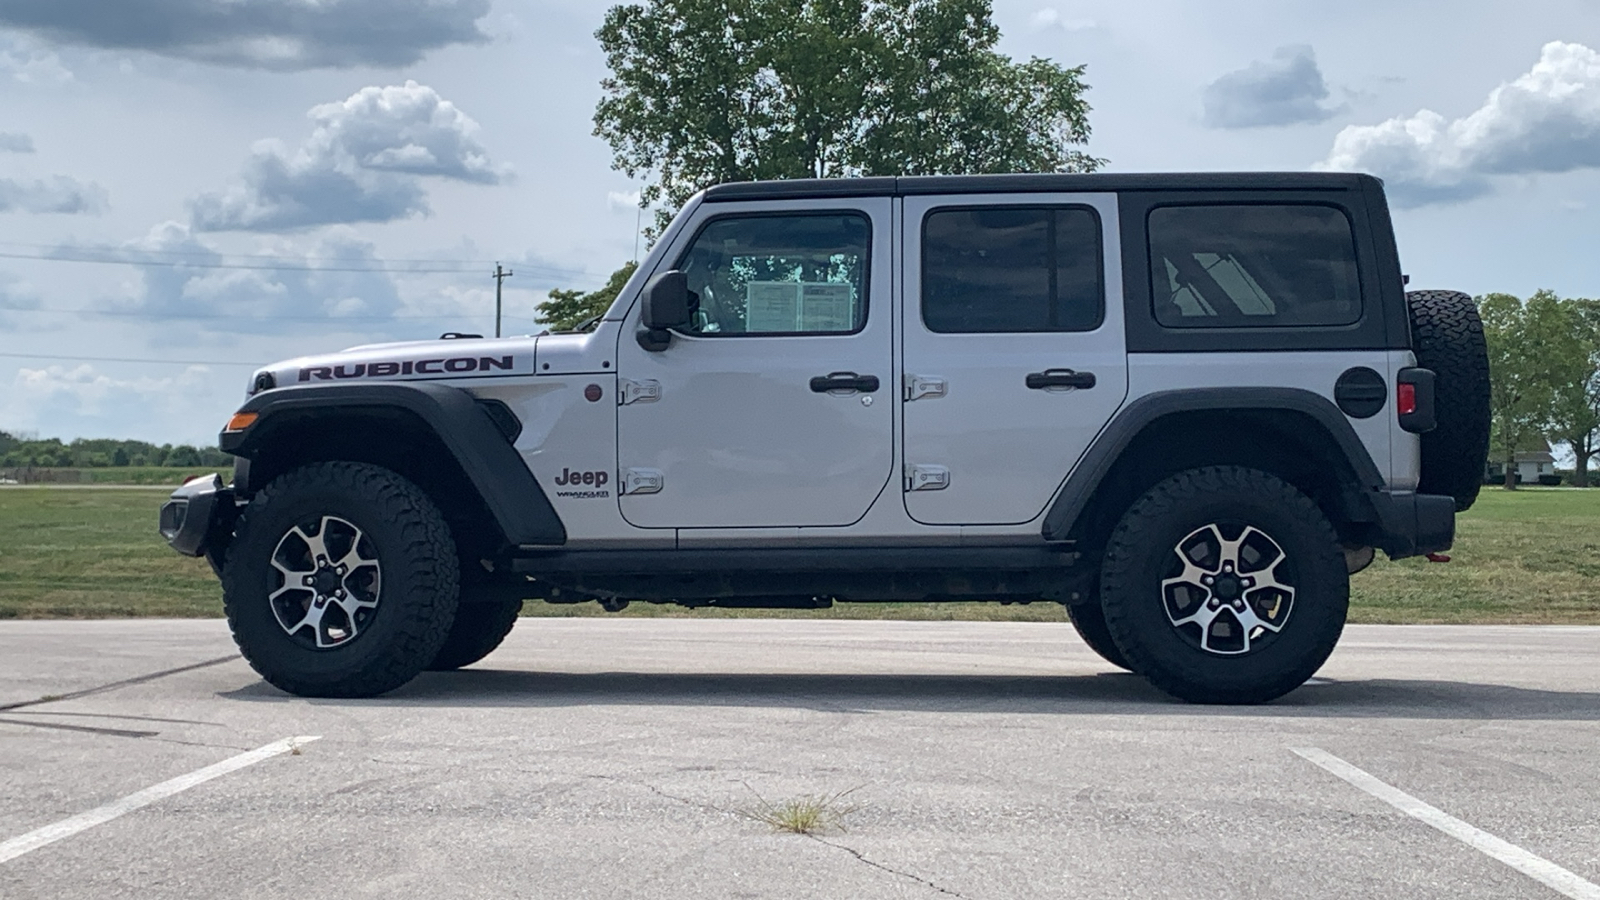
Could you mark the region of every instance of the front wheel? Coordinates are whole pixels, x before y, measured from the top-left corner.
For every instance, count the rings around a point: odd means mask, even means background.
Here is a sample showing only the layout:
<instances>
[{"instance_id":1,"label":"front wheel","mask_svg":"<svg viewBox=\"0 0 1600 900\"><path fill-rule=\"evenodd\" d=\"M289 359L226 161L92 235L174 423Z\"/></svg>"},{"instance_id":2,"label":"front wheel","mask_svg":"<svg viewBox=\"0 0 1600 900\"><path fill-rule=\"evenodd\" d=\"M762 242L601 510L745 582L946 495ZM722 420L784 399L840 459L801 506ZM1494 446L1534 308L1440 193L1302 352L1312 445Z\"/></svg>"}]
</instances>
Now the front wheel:
<instances>
[{"instance_id":1,"label":"front wheel","mask_svg":"<svg viewBox=\"0 0 1600 900\"><path fill-rule=\"evenodd\" d=\"M461 603L446 640L427 668L432 671L452 671L477 662L485 657L499 646L515 625L523 607L523 600L480 600Z\"/></svg>"},{"instance_id":2,"label":"front wheel","mask_svg":"<svg viewBox=\"0 0 1600 900\"><path fill-rule=\"evenodd\" d=\"M370 697L390 691L410 681L437 656L453 623L458 599L458 564L452 535L437 507L417 486L392 471L367 464L325 461L285 472L259 492L243 512L223 570L224 607L234 638L248 662L266 681L292 694L317 697Z\"/></svg>"},{"instance_id":3,"label":"front wheel","mask_svg":"<svg viewBox=\"0 0 1600 900\"><path fill-rule=\"evenodd\" d=\"M1124 514L1107 547L1102 570L1102 601L1109 633L1132 667L1157 687L1181 699L1206 703L1259 703L1275 699L1301 685L1321 667L1339 639L1346 618L1349 589L1345 558L1335 531L1314 501L1292 486L1267 472L1239 467L1211 467L1180 472L1149 490Z\"/></svg>"}]
</instances>

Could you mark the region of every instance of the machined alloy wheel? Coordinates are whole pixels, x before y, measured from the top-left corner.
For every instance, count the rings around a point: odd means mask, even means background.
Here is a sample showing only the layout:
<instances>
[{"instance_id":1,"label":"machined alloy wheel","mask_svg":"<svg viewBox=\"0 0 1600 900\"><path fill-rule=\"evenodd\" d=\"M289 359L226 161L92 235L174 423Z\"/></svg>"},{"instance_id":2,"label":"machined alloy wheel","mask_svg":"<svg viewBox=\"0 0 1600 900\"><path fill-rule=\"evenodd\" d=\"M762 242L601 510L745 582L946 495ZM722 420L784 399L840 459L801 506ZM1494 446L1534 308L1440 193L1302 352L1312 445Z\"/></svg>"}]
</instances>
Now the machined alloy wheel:
<instances>
[{"instance_id":1,"label":"machined alloy wheel","mask_svg":"<svg viewBox=\"0 0 1600 900\"><path fill-rule=\"evenodd\" d=\"M1162 600L1169 622L1204 652L1225 655L1247 654L1282 631L1292 613L1295 595L1289 559L1279 544L1262 530L1250 525L1211 523L1191 532L1175 545L1167 577L1160 582Z\"/></svg>"},{"instance_id":2,"label":"machined alloy wheel","mask_svg":"<svg viewBox=\"0 0 1600 900\"><path fill-rule=\"evenodd\" d=\"M459 596L459 568L453 536L439 509L420 488L395 472L362 462L318 462L285 472L258 492L243 511L223 571L224 607L234 638L246 659L266 681L290 693L319 697L368 697L390 691L411 680L439 655L455 619Z\"/></svg>"},{"instance_id":3,"label":"machined alloy wheel","mask_svg":"<svg viewBox=\"0 0 1600 900\"><path fill-rule=\"evenodd\" d=\"M1274 699L1301 685L1327 660L1342 631L1348 606L1349 583L1345 556L1336 531L1316 502L1292 485L1265 471L1235 466L1214 466L1179 472L1151 488L1128 508L1108 541L1101 569L1101 602L1107 630L1132 669L1163 690L1185 700L1210 703L1258 703Z\"/></svg>"},{"instance_id":4,"label":"machined alloy wheel","mask_svg":"<svg viewBox=\"0 0 1600 900\"><path fill-rule=\"evenodd\" d=\"M279 541L270 562L282 581L267 597L279 625L292 637L321 649L338 647L357 638L376 613L381 594L382 568L371 540L357 525L337 516L321 516L320 520L293 525Z\"/></svg>"}]
</instances>

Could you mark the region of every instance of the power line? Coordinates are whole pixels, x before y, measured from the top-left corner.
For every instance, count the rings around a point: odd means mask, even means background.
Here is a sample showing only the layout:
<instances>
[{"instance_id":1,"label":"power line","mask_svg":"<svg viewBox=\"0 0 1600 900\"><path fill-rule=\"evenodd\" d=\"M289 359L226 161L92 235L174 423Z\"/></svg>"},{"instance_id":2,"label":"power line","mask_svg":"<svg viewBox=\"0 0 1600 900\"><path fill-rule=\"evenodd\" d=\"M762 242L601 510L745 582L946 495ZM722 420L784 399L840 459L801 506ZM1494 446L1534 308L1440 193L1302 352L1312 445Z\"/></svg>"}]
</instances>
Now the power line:
<instances>
[{"instance_id":1,"label":"power line","mask_svg":"<svg viewBox=\"0 0 1600 900\"><path fill-rule=\"evenodd\" d=\"M432 321L471 318L471 313L460 312L433 314L398 314L386 316L309 316L275 315L260 316L193 313L170 313L138 310L66 309L20 307L0 305L0 312L88 315L139 318L157 320L178 319L201 320L220 320L246 322L300 321L327 323L402 320L417 320ZM538 317L509 315L504 318L538 323Z\"/></svg>"},{"instance_id":2,"label":"power line","mask_svg":"<svg viewBox=\"0 0 1600 900\"><path fill-rule=\"evenodd\" d=\"M202 247L195 249L134 249L103 246L99 247L0 241L0 247L19 247L45 251L52 253L71 251L82 253L96 252L105 253L129 252L151 257L174 256L226 257L274 261L307 261L349 262L350 257L302 256L287 256L280 254L264 254L230 253ZM489 264L493 260L468 260L453 258L391 258L383 261L401 263L433 263L481 267Z\"/></svg>"},{"instance_id":3,"label":"power line","mask_svg":"<svg viewBox=\"0 0 1600 900\"><path fill-rule=\"evenodd\" d=\"M238 263L152 259L159 251L135 251L105 250L102 254L131 253L136 255L124 258L89 255L85 253L54 252L47 254L28 254L0 252L0 258L27 261L84 263L90 264L234 270L337 273L368 273L397 275L458 274L476 274L482 268L474 263L427 260L374 260L375 263L415 263L453 262L452 268L394 267L383 265L351 266L273 265L261 263ZM527 263L523 267L566 278L604 278L589 271ZM212 254L221 258L272 259L303 261L314 259L310 257L278 257L235 254ZM347 262L351 261L329 258L333 262Z\"/></svg>"},{"instance_id":4,"label":"power line","mask_svg":"<svg viewBox=\"0 0 1600 900\"><path fill-rule=\"evenodd\" d=\"M8 358L86 362L144 363L155 364L235 366L258 368L264 363L234 361L161 359L47 355L43 354L20 354L0 352L0 357Z\"/></svg>"}]
</instances>

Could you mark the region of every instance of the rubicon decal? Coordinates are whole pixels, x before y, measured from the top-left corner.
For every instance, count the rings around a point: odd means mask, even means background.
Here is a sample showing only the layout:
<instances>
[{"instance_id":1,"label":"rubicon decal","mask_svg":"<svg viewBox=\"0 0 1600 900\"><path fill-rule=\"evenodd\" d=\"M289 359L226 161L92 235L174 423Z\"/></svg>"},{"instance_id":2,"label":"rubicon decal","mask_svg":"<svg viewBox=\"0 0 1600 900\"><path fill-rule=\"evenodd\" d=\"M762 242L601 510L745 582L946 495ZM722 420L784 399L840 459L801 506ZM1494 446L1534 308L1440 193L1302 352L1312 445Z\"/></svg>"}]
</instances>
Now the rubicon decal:
<instances>
[{"instance_id":1,"label":"rubicon decal","mask_svg":"<svg viewBox=\"0 0 1600 900\"><path fill-rule=\"evenodd\" d=\"M609 490L603 489L610 479L609 472L604 470L592 471L576 471L564 467L562 473L553 480L555 485L572 489L555 491L558 497L583 499L604 498L611 496Z\"/></svg>"},{"instance_id":2,"label":"rubicon decal","mask_svg":"<svg viewBox=\"0 0 1600 900\"><path fill-rule=\"evenodd\" d=\"M298 381L393 377L400 375L414 375L461 374L474 372L511 371L514 367L514 355L507 355L498 357L483 356L361 363L306 367L298 370Z\"/></svg>"}]
</instances>

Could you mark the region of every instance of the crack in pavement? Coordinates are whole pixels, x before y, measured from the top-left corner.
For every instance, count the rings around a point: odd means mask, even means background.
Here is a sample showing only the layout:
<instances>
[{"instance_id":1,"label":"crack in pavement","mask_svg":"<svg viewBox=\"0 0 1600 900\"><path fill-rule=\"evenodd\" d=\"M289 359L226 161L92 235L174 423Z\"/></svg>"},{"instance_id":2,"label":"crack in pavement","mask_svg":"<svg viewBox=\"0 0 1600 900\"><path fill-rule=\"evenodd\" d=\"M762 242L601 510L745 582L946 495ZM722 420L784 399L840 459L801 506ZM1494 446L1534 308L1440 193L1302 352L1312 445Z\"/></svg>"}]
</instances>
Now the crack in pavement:
<instances>
[{"instance_id":1,"label":"crack in pavement","mask_svg":"<svg viewBox=\"0 0 1600 900\"><path fill-rule=\"evenodd\" d=\"M848 846L829 841L815 834L805 833L803 836L829 847L844 851L862 863L891 875L907 879L942 894L966 900L972 900L962 894L909 872L891 867L867 858L860 852ZM729 810L710 804L670 794L646 782L616 776L584 773L581 777L597 780L609 781L643 788L663 798L736 818L750 818L749 814L734 810Z\"/></svg>"},{"instance_id":2,"label":"crack in pavement","mask_svg":"<svg viewBox=\"0 0 1600 900\"><path fill-rule=\"evenodd\" d=\"M834 843L814 834L808 834L804 836L829 847L845 851L864 864L895 876L902 877L943 894L967 900L971 899L958 892L944 887L914 874L888 866L867 858L860 852L846 845Z\"/></svg>"},{"instance_id":3,"label":"crack in pavement","mask_svg":"<svg viewBox=\"0 0 1600 900\"><path fill-rule=\"evenodd\" d=\"M0 705L0 712L6 712L26 707L75 699L147 682L168 676L229 662L240 658L235 654L118 681L95 687L59 695L46 695L36 699Z\"/></svg>"}]
</instances>

